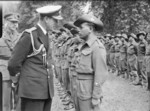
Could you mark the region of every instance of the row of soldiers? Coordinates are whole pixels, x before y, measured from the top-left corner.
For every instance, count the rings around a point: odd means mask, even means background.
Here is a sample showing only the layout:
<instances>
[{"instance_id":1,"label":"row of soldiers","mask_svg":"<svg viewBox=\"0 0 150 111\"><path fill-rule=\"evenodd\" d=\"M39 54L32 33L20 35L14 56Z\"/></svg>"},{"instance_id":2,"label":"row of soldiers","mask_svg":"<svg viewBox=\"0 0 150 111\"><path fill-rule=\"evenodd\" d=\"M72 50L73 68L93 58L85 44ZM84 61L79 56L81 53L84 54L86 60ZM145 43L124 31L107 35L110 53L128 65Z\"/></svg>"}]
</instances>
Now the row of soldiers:
<instances>
[{"instance_id":1,"label":"row of soldiers","mask_svg":"<svg viewBox=\"0 0 150 111\"><path fill-rule=\"evenodd\" d=\"M73 22L69 22L65 24L64 24L62 28L59 29L61 30L53 31L52 37L53 35L52 43L53 55L55 66L55 73L60 83L61 84L57 84L60 86L58 90L59 90L63 103L64 101L65 109L67 110L71 109L75 107L76 111L83 111L90 110L91 108L91 99L90 101L91 95L90 97L91 90L93 93L94 86L91 86L91 82L89 81L93 80L93 78L91 74L87 72L91 72L91 68L90 68L95 61L92 62L91 51L91 49L87 49L83 52L79 51L85 42L80 36L79 30L80 29L75 26ZM103 81L105 77L107 72L107 66L105 72L105 68L101 70L103 71L104 69L104 76L101 76L100 72L99 71L97 72L101 77L97 79L99 83L99 81ZM101 100L102 96L101 95L103 94L97 94L100 95L100 96L98 100L92 100L97 106L97 110L99 110L99 104ZM100 66L97 67L102 67L102 68L106 66L105 62L105 57L104 58L98 57L104 60L104 63L98 65ZM90 21L93 16L86 17L86 19L81 17L86 23L87 19L91 22L93 21ZM89 80L85 83L79 83L78 79L79 80ZM80 57L82 52L85 56L85 58ZM84 65L80 68L77 68L79 64L80 64ZM97 56L99 55L97 53L96 55L92 55L96 61L96 57L93 56ZM99 89L95 90L95 94L100 91L98 90ZM79 100L83 101L83 99L85 103L79 102ZM97 19L94 18L96 22ZM105 52L104 51L104 56L105 56ZM81 63L81 61L83 62L85 63ZM70 96L70 98L67 97ZM81 60L84 59L83 61Z\"/></svg>"},{"instance_id":2,"label":"row of soldiers","mask_svg":"<svg viewBox=\"0 0 150 111\"><path fill-rule=\"evenodd\" d=\"M114 73L114 72L118 75L116 76L122 75L122 77L129 78L134 85L139 85L146 86L149 90L150 88L148 82L150 78L149 77L149 63L150 48L149 43L149 35L143 31L141 31L136 35L133 33L132 33L127 36L127 34L116 34L115 36L109 35L111 34L106 34L104 42L105 48L106 46L107 56L107 63L109 67L110 72ZM147 85L148 83L148 87Z\"/></svg>"},{"instance_id":3,"label":"row of soldiers","mask_svg":"<svg viewBox=\"0 0 150 111\"><path fill-rule=\"evenodd\" d=\"M150 89L150 85L148 84L150 80L150 66L149 59L150 51L150 36L146 34L143 30L136 35L133 33L129 34L131 35L124 34L126 33L121 34L117 34L114 36L110 34L107 34L103 37L98 37L105 47L107 52L107 57L106 59L108 67L109 72L116 74L118 76L122 75L122 77L130 80L132 84L146 86L148 90ZM83 44L83 40L79 38L78 28L74 26L72 22L68 22L58 31L54 31L53 33L53 37L54 37L52 41L53 45L53 55L55 63L55 70L56 76L60 82L63 87L62 91L63 90L64 90L69 94L71 94L72 99L73 97L73 102L77 105L77 98L76 100L77 92L76 94L77 88L77 82L76 84L77 77L76 66L80 60L78 56L80 55L78 50L80 49L81 44ZM73 106L68 104L72 104L72 101L68 100L66 100L66 109L70 109L74 107ZM88 61L84 61L88 64L91 63ZM64 99L67 97L65 94ZM77 106L75 106L77 110Z\"/></svg>"},{"instance_id":4,"label":"row of soldiers","mask_svg":"<svg viewBox=\"0 0 150 111\"><path fill-rule=\"evenodd\" d=\"M73 24L73 22L69 22L65 24L64 25L59 31L55 31L53 32L54 36L53 43L53 55L55 63L55 70L56 76L61 84L61 86L64 88L61 90L64 90L68 93L64 97L66 104L64 105L66 105L65 109L70 109L74 108L73 103L77 103L76 98L75 100L76 94L76 80L77 78L75 70L77 59L76 61L78 54L78 48L82 41L79 37L78 30ZM68 100L66 99L68 95L73 97L72 99L75 101Z\"/></svg>"}]
</instances>

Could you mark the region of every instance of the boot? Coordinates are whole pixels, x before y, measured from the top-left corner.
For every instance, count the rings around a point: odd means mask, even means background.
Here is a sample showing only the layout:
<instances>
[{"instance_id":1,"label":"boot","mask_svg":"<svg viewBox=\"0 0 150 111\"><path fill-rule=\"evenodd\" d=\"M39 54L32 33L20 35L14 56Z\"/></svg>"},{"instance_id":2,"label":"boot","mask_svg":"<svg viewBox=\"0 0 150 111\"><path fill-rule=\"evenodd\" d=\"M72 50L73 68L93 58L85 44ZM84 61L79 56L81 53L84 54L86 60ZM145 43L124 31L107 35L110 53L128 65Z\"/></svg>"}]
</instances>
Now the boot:
<instances>
[{"instance_id":1,"label":"boot","mask_svg":"<svg viewBox=\"0 0 150 111\"><path fill-rule=\"evenodd\" d=\"M135 72L133 74L135 78L134 82L133 80L133 85L142 85L141 82L139 75Z\"/></svg>"},{"instance_id":2,"label":"boot","mask_svg":"<svg viewBox=\"0 0 150 111\"><path fill-rule=\"evenodd\" d=\"M142 85L141 81L143 80L139 79L139 77L136 77L135 82L134 80L133 85Z\"/></svg>"}]
</instances>

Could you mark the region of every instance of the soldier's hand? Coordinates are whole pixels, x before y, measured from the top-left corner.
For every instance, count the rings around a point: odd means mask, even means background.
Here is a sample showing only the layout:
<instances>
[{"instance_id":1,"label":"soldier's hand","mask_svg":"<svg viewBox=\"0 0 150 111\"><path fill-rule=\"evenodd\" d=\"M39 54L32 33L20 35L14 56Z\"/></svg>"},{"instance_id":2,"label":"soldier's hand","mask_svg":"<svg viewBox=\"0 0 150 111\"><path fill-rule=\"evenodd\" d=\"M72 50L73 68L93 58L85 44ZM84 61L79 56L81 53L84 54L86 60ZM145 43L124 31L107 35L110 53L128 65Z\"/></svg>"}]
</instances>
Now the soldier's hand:
<instances>
[{"instance_id":1,"label":"soldier's hand","mask_svg":"<svg viewBox=\"0 0 150 111\"><path fill-rule=\"evenodd\" d=\"M12 88L14 88L18 85L16 83L12 83Z\"/></svg>"},{"instance_id":2,"label":"soldier's hand","mask_svg":"<svg viewBox=\"0 0 150 111\"><path fill-rule=\"evenodd\" d=\"M102 97L95 99L97 98L92 98L92 106L94 107L98 105L99 104L101 104L103 96L100 96Z\"/></svg>"},{"instance_id":3,"label":"soldier's hand","mask_svg":"<svg viewBox=\"0 0 150 111\"><path fill-rule=\"evenodd\" d=\"M11 76L11 81L12 79L13 83L18 83L20 73L19 73L17 74L15 75L17 76Z\"/></svg>"},{"instance_id":4,"label":"soldier's hand","mask_svg":"<svg viewBox=\"0 0 150 111\"><path fill-rule=\"evenodd\" d=\"M100 99L98 99L92 98L92 106L94 107L100 103Z\"/></svg>"}]
</instances>

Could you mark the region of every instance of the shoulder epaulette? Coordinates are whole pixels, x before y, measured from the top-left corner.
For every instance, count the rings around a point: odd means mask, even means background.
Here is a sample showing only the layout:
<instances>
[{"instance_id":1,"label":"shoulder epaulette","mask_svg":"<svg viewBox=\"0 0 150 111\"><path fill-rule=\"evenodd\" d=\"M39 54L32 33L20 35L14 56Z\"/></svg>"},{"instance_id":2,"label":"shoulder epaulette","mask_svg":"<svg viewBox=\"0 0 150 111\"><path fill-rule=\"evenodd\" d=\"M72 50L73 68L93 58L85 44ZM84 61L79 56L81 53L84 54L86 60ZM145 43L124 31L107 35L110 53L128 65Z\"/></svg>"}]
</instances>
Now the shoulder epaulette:
<instances>
[{"instance_id":1,"label":"shoulder epaulette","mask_svg":"<svg viewBox=\"0 0 150 111\"><path fill-rule=\"evenodd\" d=\"M100 47L104 47L104 46L98 38L97 40L96 40L99 46Z\"/></svg>"}]
</instances>

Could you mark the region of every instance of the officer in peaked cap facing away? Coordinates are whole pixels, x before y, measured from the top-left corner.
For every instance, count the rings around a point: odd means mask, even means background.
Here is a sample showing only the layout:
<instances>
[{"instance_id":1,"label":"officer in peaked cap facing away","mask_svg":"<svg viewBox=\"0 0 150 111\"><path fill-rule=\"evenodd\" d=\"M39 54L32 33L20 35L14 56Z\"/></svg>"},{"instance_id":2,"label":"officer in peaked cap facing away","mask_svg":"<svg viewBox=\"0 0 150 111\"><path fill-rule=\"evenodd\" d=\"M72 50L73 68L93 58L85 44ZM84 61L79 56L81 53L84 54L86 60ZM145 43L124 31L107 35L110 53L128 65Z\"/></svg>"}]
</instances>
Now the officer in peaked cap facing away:
<instances>
[{"instance_id":1,"label":"officer in peaked cap facing away","mask_svg":"<svg viewBox=\"0 0 150 111\"><path fill-rule=\"evenodd\" d=\"M79 54L77 62L78 63L76 67L77 77L77 96L79 107L79 111L88 111L92 110L96 111L100 111L100 106L102 98L102 88L103 84L105 81L108 74L108 71L106 61L106 50L104 46L100 41L95 34L96 31L102 31L103 27L103 24L99 19L92 15L85 14L77 19L73 24L80 28L79 34L80 38L84 40L85 41L83 45L79 48Z\"/></svg>"},{"instance_id":2,"label":"officer in peaked cap facing away","mask_svg":"<svg viewBox=\"0 0 150 111\"><path fill-rule=\"evenodd\" d=\"M2 73L3 77L3 111L10 111L11 109L11 85L12 81L11 83L11 78L9 74L9 72L7 68L8 64L8 61L11 56L11 53L19 38L19 35L16 29L18 28L18 20L19 22L17 15L14 13L11 13L4 15L4 20L3 35L0 39L0 72Z\"/></svg>"},{"instance_id":3,"label":"officer in peaked cap facing away","mask_svg":"<svg viewBox=\"0 0 150 111\"><path fill-rule=\"evenodd\" d=\"M52 66L51 50L49 50L49 46L48 39L49 39L48 34L47 36L48 31L53 31L57 22L57 20L61 20L62 18L59 12L60 12L62 6L58 5L48 5L37 9L36 11L40 14L40 18L39 21L36 26L29 29L26 29L23 33L18 43L14 49L14 50L8 64L8 69L10 73L11 76L15 76L16 74L20 72L19 86L18 91L19 95L21 98L21 111L49 111L51 110L51 106L52 100L54 93L53 79Z\"/></svg>"}]
</instances>

